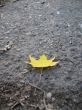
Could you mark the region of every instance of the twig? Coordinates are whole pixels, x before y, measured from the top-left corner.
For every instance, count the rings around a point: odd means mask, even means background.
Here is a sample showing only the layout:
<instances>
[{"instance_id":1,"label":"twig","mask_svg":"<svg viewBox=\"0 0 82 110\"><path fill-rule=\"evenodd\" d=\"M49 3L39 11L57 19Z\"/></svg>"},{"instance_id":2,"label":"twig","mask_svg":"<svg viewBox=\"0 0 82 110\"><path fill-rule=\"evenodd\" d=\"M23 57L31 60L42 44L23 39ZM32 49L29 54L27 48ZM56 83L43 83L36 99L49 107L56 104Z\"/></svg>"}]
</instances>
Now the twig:
<instances>
[{"instance_id":1,"label":"twig","mask_svg":"<svg viewBox=\"0 0 82 110\"><path fill-rule=\"evenodd\" d=\"M46 110L48 110L46 103L45 97L46 95L45 96L46 92L42 89L40 88L35 85L28 82L29 85L35 88L40 90L41 91L42 91L44 96L42 97L44 97L43 100L44 105Z\"/></svg>"},{"instance_id":2,"label":"twig","mask_svg":"<svg viewBox=\"0 0 82 110\"><path fill-rule=\"evenodd\" d=\"M45 99L46 93L44 91L44 96L43 101L45 109L46 110L48 110L48 108L46 104L46 100Z\"/></svg>"},{"instance_id":3,"label":"twig","mask_svg":"<svg viewBox=\"0 0 82 110\"><path fill-rule=\"evenodd\" d=\"M45 91L37 86L29 82L28 83L29 85L43 92L44 94Z\"/></svg>"},{"instance_id":4,"label":"twig","mask_svg":"<svg viewBox=\"0 0 82 110\"><path fill-rule=\"evenodd\" d=\"M14 103L11 107L11 109L12 109L18 105L20 104L23 108L24 104L21 102L23 101L18 101Z\"/></svg>"},{"instance_id":5,"label":"twig","mask_svg":"<svg viewBox=\"0 0 82 110\"><path fill-rule=\"evenodd\" d=\"M31 107L37 108L38 106L31 104L26 104Z\"/></svg>"},{"instance_id":6,"label":"twig","mask_svg":"<svg viewBox=\"0 0 82 110\"><path fill-rule=\"evenodd\" d=\"M40 83L42 76L43 72L43 68L41 68L40 78L39 79L39 83Z\"/></svg>"},{"instance_id":7,"label":"twig","mask_svg":"<svg viewBox=\"0 0 82 110\"><path fill-rule=\"evenodd\" d=\"M20 103L18 102L17 102L11 106L11 110L12 109L18 105Z\"/></svg>"}]
</instances>

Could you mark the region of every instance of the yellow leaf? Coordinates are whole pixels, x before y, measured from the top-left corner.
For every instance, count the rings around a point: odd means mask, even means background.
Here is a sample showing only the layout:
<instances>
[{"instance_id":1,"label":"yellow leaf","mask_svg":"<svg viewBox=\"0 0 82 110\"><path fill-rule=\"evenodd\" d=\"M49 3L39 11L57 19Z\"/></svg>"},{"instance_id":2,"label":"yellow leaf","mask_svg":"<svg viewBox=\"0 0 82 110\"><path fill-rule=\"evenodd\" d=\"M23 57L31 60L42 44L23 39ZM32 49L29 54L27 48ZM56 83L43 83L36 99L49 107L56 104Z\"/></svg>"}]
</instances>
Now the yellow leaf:
<instances>
[{"instance_id":1,"label":"yellow leaf","mask_svg":"<svg viewBox=\"0 0 82 110\"><path fill-rule=\"evenodd\" d=\"M46 55L39 56L41 57L37 60L38 59L36 59L30 55L29 56L30 61L29 64L30 64L34 67L41 68L53 66L55 66L60 62L58 61L54 61L53 62L54 58L48 60L46 56Z\"/></svg>"}]
</instances>

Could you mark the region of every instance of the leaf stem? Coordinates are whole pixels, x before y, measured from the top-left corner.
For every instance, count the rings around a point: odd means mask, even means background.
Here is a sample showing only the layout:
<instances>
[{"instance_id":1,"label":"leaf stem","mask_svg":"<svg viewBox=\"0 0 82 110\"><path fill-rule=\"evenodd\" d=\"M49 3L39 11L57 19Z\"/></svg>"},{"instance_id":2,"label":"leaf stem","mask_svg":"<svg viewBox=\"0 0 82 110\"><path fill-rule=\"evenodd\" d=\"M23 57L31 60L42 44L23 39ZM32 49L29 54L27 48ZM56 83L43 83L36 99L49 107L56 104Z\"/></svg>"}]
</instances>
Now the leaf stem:
<instances>
[{"instance_id":1,"label":"leaf stem","mask_svg":"<svg viewBox=\"0 0 82 110\"><path fill-rule=\"evenodd\" d=\"M40 83L42 76L43 72L43 68L41 68L40 78L39 79L39 83Z\"/></svg>"}]
</instances>

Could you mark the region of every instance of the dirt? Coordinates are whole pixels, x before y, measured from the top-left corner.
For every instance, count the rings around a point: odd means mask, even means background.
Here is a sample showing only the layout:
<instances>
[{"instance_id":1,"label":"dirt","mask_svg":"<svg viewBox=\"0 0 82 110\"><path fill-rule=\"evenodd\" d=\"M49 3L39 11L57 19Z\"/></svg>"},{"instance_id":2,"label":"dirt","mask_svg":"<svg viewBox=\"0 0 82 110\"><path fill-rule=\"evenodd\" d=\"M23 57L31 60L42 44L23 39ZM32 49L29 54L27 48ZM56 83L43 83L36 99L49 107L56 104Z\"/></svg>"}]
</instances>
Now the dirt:
<instances>
[{"instance_id":1,"label":"dirt","mask_svg":"<svg viewBox=\"0 0 82 110\"><path fill-rule=\"evenodd\" d=\"M13 110L11 109L18 110L73 110L82 110L82 1L80 0L51 0L53 1L47 0L12 0L9 2L5 2L0 1L0 110ZM31 66L26 63L29 61L29 55L31 55L37 58L42 54L46 54L49 58L56 57L56 59L60 61L59 63L60 64L55 67L43 69L43 73L41 77L40 78L41 69L32 68Z\"/></svg>"}]
</instances>

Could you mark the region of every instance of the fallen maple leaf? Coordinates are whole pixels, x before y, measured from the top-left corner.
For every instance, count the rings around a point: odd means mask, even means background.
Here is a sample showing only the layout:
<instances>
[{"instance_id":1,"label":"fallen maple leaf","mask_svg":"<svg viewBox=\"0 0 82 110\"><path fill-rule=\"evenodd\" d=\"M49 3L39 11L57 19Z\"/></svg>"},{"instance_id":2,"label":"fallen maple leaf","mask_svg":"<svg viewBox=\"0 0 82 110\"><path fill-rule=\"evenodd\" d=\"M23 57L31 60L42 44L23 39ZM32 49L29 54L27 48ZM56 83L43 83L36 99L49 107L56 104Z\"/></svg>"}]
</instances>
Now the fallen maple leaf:
<instances>
[{"instance_id":1,"label":"fallen maple leaf","mask_svg":"<svg viewBox=\"0 0 82 110\"><path fill-rule=\"evenodd\" d=\"M33 57L30 55L29 56L30 61L29 64L30 64L34 67L41 68L53 66L55 66L60 62L58 61L52 61L56 58L54 58L48 60L46 56L46 55L39 56L41 57L38 59L38 60Z\"/></svg>"}]
</instances>

